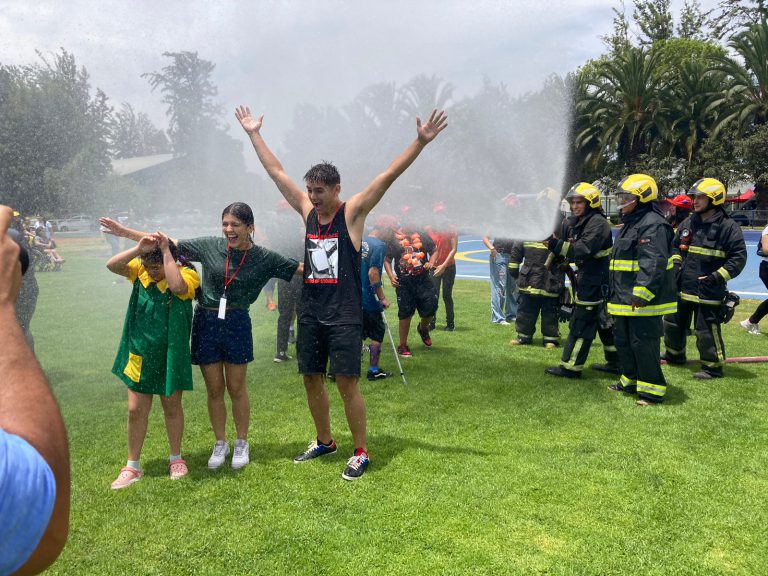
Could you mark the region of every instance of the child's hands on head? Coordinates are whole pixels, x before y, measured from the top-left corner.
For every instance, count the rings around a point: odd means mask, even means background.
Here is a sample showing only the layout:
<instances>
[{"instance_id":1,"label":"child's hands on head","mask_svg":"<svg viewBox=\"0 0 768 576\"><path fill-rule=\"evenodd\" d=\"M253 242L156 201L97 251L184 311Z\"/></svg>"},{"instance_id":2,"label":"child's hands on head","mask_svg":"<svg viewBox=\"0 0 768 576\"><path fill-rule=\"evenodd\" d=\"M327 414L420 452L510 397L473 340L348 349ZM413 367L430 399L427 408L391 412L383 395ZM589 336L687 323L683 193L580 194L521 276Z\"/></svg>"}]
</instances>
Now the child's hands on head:
<instances>
[{"instance_id":1,"label":"child's hands on head","mask_svg":"<svg viewBox=\"0 0 768 576\"><path fill-rule=\"evenodd\" d=\"M153 235L160 249L164 253L169 250L169 246L170 242L169 237L165 234L158 230Z\"/></svg>"},{"instance_id":2,"label":"child's hands on head","mask_svg":"<svg viewBox=\"0 0 768 576\"><path fill-rule=\"evenodd\" d=\"M139 242L138 247L140 254L146 254L150 252L156 248L159 243L154 235L143 236Z\"/></svg>"}]
</instances>

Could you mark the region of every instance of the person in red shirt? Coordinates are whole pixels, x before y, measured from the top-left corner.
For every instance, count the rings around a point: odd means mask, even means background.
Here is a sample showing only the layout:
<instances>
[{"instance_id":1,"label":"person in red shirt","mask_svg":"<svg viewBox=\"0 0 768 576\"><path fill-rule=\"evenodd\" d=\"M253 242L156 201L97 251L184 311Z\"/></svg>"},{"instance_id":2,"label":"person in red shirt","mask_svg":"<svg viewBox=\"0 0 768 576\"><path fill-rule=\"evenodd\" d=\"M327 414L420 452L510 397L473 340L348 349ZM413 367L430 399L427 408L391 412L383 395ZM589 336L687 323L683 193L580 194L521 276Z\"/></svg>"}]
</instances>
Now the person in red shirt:
<instances>
[{"instance_id":1,"label":"person in red shirt","mask_svg":"<svg viewBox=\"0 0 768 576\"><path fill-rule=\"evenodd\" d=\"M442 296L445 307L446 321L445 331L451 332L455 330L455 319L452 292L456 276L456 266L455 259L458 243L458 233L455 227L444 217L445 205L441 202L437 202L432 210L436 215L436 221L434 226L426 226L426 230L436 246L436 254L433 266L432 280L439 298L442 289ZM435 317L429 326L430 330L435 329Z\"/></svg>"}]
</instances>

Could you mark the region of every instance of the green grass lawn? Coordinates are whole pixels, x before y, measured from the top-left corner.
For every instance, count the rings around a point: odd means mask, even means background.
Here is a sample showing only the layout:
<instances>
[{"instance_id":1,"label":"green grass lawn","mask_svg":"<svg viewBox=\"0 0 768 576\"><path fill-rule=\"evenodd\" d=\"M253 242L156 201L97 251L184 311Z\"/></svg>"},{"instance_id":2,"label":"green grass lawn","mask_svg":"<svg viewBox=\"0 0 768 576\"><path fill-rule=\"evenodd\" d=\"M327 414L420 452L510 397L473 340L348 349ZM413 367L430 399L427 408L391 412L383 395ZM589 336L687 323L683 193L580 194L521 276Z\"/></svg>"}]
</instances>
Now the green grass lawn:
<instances>
[{"instance_id":1,"label":"green grass lawn","mask_svg":"<svg viewBox=\"0 0 768 576\"><path fill-rule=\"evenodd\" d=\"M206 469L212 441L202 379L196 370L194 391L185 395L186 426L184 449L191 476L175 483L167 477L168 448L159 402L155 403L142 460L146 473L141 482L115 493L108 488L126 459L126 388L110 373L130 287L105 269L108 247L95 241L61 240L61 251L67 259L63 272L38 275L41 294L33 326L39 358L50 379L67 423L72 455L72 509L70 541L49 574L310 574L327 575L374 574L571 574L575 575L768 574L768 482L767 367L762 364L728 365L725 379L703 382L691 379L696 366L664 368L670 387L665 405L641 409L630 397L607 391L612 378L588 370L579 382L545 377L543 369L558 362L560 350L508 346L515 329L490 324L489 285L474 281L456 282L457 331L443 333L441 311L432 351L412 339L413 359L403 360L408 386L396 378L361 385L367 402L371 466L360 482L345 482L339 477L353 448L338 395L332 390L332 423L340 451L322 460L294 466L292 457L303 450L314 433L296 363L273 364L276 313L267 312L261 299L252 307L256 359L249 368L248 385L252 400L251 464L240 471ZM724 332L730 356L766 355L767 336L747 336L737 325L756 304L745 302ZM387 345L381 365L395 370L394 357ZM602 347L596 344L589 361L602 361ZM698 357L693 340L689 341L689 358ZM394 326L396 310L387 314Z\"/></svg>"}]
</instances>

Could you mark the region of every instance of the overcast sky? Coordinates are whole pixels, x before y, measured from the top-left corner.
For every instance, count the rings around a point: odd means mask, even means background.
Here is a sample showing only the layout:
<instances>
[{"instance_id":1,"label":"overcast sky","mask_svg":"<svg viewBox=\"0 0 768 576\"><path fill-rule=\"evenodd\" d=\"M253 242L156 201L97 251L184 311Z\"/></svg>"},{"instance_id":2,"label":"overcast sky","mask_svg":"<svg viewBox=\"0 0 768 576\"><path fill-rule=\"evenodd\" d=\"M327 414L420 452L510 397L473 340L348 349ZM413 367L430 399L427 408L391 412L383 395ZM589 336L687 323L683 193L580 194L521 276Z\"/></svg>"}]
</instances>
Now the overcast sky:
<instances>
[{"instance_id":1,"label":"overcast sky","mask_svg":"<svg viewBox=\"0 0 768 576\"><path fill-rule=\"evenodd\" d=\"M127 100L138 111L147 112L159 126L166 127L159 93L152 93L141 73L159 70L170 62L162 52L190 50L217 64L214 79L227 114L239 103L249 103L253 110L267 114L265 126L276 139L290 123L294 104L340 105L348 102L365 86L385 80L402 84L418 73L438 75L456 86L455 97L473 93L487 76L494 83L503 82L516 91L536 89L550 72L565 73L604 51L599 36L611 30L613 0L527 1L450 0L364 1L190 1L0 0L0 62L9 65L36 61L35 49L47 54L66 47L91 74L92 84L105 91L115 107ZM684 0L673 0L675 14ZM715 0L703 0L701 4L708 8Z\"/></svg>"}]
</instances>

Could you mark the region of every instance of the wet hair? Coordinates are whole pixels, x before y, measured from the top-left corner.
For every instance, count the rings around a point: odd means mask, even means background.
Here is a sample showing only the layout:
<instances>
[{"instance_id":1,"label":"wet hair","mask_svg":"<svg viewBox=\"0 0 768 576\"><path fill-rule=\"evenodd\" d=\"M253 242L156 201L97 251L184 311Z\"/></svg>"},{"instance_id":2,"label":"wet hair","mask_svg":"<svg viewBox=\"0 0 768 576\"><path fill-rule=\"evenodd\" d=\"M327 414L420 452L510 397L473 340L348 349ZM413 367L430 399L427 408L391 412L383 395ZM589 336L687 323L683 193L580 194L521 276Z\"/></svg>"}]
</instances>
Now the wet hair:
<instances>
[{"instance_id":1,"label":"wet hair","mask_svg":"<svg viewBox=\"0 0 768 576\"><path fill-rule=\"evenodd\" d=\"M227 215L232 215L247 226L254 225L254 215L250 206L242 202L234 202L225 208L222 213L222 219Z\"/></svg>"},{"instance_id":2,"label":"wet hair","mask_svg":"<svg viewBox=\"0 0 768 576\"><path fill-rule=\"evenodd\" d=\"M151 251L140 256L141 263L145 265L155 265L163 263L163 256L162 251L158 246ZM178 260L178 249L175 243L169 241L169 248L174 260Z\"/></svg>"},{"instance_id":3,"label":"wet hair","mask_svg":"<svg viewBox=\"0 0 768 576\"><path fill-rule=\"evenodd\" d=\"M324 161L311 167L304 176L304 181L307 183L320 183L327 186L335 186L340 184L340 175L337 169L331 162Z\"/></svg>"}]
</instances>

